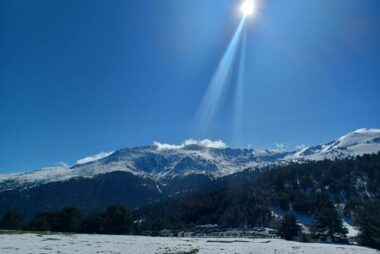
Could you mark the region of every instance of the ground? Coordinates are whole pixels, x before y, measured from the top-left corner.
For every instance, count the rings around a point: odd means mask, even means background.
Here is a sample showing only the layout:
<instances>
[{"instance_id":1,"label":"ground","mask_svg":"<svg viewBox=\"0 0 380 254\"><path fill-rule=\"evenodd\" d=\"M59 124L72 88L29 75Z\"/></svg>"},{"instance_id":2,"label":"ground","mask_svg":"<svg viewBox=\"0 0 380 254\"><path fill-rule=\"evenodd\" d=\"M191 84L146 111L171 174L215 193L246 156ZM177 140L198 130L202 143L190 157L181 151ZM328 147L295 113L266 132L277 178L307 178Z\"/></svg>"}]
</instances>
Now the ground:
<instances>
[{"instance_id":1,"label":"ground","mask_svg":"<svg viewBox=\"0 0 380 254\"><path fill-rule=\"evenodd\" d=\"M203 254L233 253L246 254L296 254L300 253L315 254L325 254L380 254L380 252L375 250L357 246L325 244L305 243L291 242L278 239L234 239L226 238L222 239L208 238L173 238L130 236L70 234L0 234L0 253L5 254L10 253L14 254L43 253L77 253L86 254L101 253L114 254L118 253L149 254Z\"/></svg>"}]
</instances>

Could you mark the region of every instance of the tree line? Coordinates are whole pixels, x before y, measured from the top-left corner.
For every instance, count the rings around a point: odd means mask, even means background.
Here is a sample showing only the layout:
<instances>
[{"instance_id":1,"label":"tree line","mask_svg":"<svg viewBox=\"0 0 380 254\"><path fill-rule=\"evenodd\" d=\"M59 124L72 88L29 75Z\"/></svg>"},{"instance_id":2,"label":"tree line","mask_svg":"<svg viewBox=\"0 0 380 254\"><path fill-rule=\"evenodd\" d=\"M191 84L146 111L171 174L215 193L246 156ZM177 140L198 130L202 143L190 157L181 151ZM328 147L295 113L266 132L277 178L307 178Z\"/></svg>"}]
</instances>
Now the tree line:
<instances>
[{"instance_id":1,"label":"tree line","mask_svg":"<svg viewBox=\"0 0 380 254\"><path fill-rule=\"evenodd\" d=\"M57 212L36 214L30 223L23 225L21 217L15 212L6 213L0 223L0 228L7 229L26 229L40 231L46 231L115 234L134 234L165 229L190 230L196 225L209 224L216 224L227 227L246 227L265 226L279 229L280 235L286 239L298 239L303 236L293 214L303 214L315 218L314 223L310 227L311 234L307 238L311 240L322 241L345 242L347 232L342 224L342 217L353 220L360 228L361 234L358 239L362 245L380 249L380 153L372 155L366 155L352 159L329 161L310 162L301 164L296 163L261 174L254 182L246 185L225 188L205 193L192 194L176 199L174 198L164 203L148 206L131 212L119 205L110 206L101 212L92 212L83 217L76 208L67 208ZM273 215L272 210L281 209L286 215L281 219Z\"/></svg>"},{"instance_id":2,"label":"tree line","mask_svg":"<svg viewBox=\"0 0 380 254\"><path fill-rule=\"evenodd\" d=\"M0 221L0 229L12 230L51 231L55 232L111 234L142 234L141 224L134 221L134 215L121 205L113 205L108 207L102 212L92 212L83 218L77 209L73 208L66 208L58 212L51 212L37 213L29 224L24 224L22 218L19 213L12 211L7 212ZM291 213L285 214L278 222L277 228L279 232L279 236L284 239L289 240L313 241L314 240L338 242L345 242L345 237L347 230L343 227L342 222L336 210L331 207L331 209L322 209L318 215L315 222L310 228L312 234L306 235L303 233L295 215ZM380 249L380 201L368 201L361 206L357 214L356 220L361 232L357 239L361 245L373 248Z\"/></svg>"},{"instance_id":3,"label":"tree line","mask_svg":"<svg viewBox=\"0 0 380 254\"><path fill-rule=\"evenodd\" d=\"M134 223L133 216L123 205L113 205L108 207L102 212L91 212L86 216L82 216L76 208L65 208L61 211L55 212L41 212L36 214L30 223L25 224L20 214L15 211L10 211L5 214L0 222L0 229L13 230L47 231L60 232L81 233L116 234L139 234L137 225Z\"/></svg>"},{"instance_id":4,"label":"tree line","mask_svg":"<svg viewBox=\"0 0 380 254\"><path fill-rule=\"evenodd\" d=\"M171 200L163 204L148 206L136 211L137 216L143 220L142 226L144 230L156 230L164 228L174 229L178 228L189 229L196 225L203 224L216 224L228 227L252 227L259 226L278 227L281 223L271 212L278 209L285 213L306 215L315 219L314 223L310 225L312 240L337 242L345 240L347 232L342 224L342 218L353 220L362 230L362 235L371 235L368 239L372 239L370 244L365 241L366 237L360 237L362 244L377 246L375 241L379 242L379 226L373 221L380 221L378 217L368 220L363 215L367 210L380 209L379 201L380 193L380 153L360 156L355 159L331 160L302 163L295 163L263 173L253 183L221 189L207 193L193 194L181 199ZM366 225L365 221L371 221L371 224ZM371 201L375 204L368 205Z\"/></svg>"}]
</instances>

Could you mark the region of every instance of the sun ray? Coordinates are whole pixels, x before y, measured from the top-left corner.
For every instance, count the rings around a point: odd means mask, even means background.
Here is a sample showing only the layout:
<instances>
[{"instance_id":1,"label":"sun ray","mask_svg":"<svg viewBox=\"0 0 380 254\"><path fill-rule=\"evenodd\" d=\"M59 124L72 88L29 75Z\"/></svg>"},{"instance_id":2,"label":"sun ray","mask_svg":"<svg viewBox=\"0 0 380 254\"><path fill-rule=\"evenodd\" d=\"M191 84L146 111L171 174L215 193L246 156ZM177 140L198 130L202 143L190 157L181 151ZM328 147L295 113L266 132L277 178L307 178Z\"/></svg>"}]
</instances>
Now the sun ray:
<instances>
[{"instance_id":1,"label":"sun ray","mask_svg":"<svg viewBox=\"0 0 380 254\"><path fill-rule=\"evenodd\" d=\"M204 135L209 127L211 121L214 119L217 108L219 107L224 94L227 89L228 81L233 65L239 43L245 22L245 16L243 16L226 51L223 56L212 79L206 92L198 109L195 119L195 128L196 136L200 136Z\"/></svg>"},{"instance_id":2,"label":"sun ray","mask_svg":"<svg viewBox=\"0 0 380 254\"><path fill-rule=\"evenodd\" d=\"M242 128L243 124L244 97L245 69L246 43L247 31L248 30L244 29L241 42L241 46L240 50L237 77L236 85L235 90L235 96L234 100L235 100L234 106L233 125L232 136L234 143L238 143L242 140L241 133L243 132Z\"/></svg>"},{"instance_id":3,"label":"sun ray","mask_svg":"<svg viewBox=\"0 0 380 254\"><path fill-rule=\"evenodd\" d=\"M243 2L241 6L240 10L245 17L254 14L256 7L254 0L247 0Z\"/></svg>"}]
</instances>

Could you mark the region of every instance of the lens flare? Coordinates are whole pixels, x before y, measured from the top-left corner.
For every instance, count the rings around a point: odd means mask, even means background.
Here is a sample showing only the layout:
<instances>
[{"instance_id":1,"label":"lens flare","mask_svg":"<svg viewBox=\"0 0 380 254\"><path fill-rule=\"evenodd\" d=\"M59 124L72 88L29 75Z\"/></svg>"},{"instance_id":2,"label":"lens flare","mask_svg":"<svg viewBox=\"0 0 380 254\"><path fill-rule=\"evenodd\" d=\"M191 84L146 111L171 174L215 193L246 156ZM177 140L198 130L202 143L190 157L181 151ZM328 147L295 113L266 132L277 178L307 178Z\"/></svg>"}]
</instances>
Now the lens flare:
<instances>
[{"instance_id":1,"label":"lens flare","mask_svg":"<svg viewBox=\"0 0 380 254\"><path fill-rule=\"evenodd\" d=\"M249 16L253 14L255 10L255 4L253 0L247 0L243 2L241 6L241 11L244 16Z\"/></svg>"},{"instance_id":2,"label":"lens flare","mask_svg":"<svg viewBox=\"0 0 380 254\"><path fill-rule=\"evenodd\" d=\"M235 93L234 103L234 107L231 112L233 115L230 125L233 129L232 139L236 141L241 140L241 136L243 124L244 99L245 95L244 86L246 82L245 78L246 32L246 24L248 21L248 16L257 14L261 1L259 0L242 0L240 7L240 11L242 14L241 20L225 52L221 59L197 109L190 132L192 133L191 135L197 138L206 138L214 130L220 129L220 125L216 123L221 119L226 119L224 115L218 114L222 111L223 103L228 101L227 92L231 95L231 91ZM238 65L234 67L236 58L239 60ZM232 90L229 90L232 83L236 83ZM236 74L233 70L237 70Z\"/></svg>"},{"instance_id":3,"label":"lens flare","mask_svg":"<svg viewBox=\"0 0 380 254\"><path fill-rule=\"evenodd\" d=\"M240 49L240 53L238 67L236 84L235 89L235 102L234 107L233 124L232 139L235 144L241 143L243 140L242 132L243 133L244 110L245 88L244 90L245 78L245 69L246 71L245 64L246 50L247 30L244 30L242 37Z\"/></svg>"},{"instance_id":4,"label":"lens flare","mask_svg":"<svg viewBox=\"0 0 380 254\"><path fill-rule=\"evenodd\" d=\"M195 117L194 124L195 136L198 138L204 137L207 132L209 128L210 123L214 122L218 108L220 108L221 103L226 92L228 87L230 74L231 74L239 43L242 33L245 22L245 18L243 17L240 22L229 45L220 62L208 87L201 103L199 107Z\"/></svg>"}]
</instances>

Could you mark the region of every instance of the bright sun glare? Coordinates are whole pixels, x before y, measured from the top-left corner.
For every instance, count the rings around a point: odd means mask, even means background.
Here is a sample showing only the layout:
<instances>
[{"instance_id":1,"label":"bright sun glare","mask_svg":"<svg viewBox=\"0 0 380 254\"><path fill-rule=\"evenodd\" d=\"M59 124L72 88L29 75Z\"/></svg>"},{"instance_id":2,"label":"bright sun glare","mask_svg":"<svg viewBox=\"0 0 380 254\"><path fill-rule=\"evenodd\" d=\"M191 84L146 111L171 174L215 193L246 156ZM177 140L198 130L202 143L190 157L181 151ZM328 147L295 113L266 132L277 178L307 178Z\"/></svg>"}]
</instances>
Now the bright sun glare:
<instances>
[{"instance_id":1,"label":"bright sun glare","mask_svg":"<svg viewBox=\"0 0 380 254\"><path fill-rule=\"evenodd\" d=\"M244 16L249 16L253 14L255 9L255 5L253 0L246 0L242 3L241 7L241 11Z\"/></svg>"}]
</instances>

